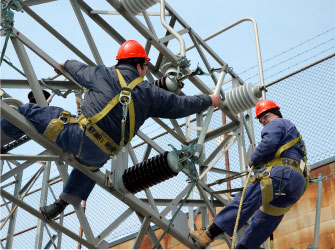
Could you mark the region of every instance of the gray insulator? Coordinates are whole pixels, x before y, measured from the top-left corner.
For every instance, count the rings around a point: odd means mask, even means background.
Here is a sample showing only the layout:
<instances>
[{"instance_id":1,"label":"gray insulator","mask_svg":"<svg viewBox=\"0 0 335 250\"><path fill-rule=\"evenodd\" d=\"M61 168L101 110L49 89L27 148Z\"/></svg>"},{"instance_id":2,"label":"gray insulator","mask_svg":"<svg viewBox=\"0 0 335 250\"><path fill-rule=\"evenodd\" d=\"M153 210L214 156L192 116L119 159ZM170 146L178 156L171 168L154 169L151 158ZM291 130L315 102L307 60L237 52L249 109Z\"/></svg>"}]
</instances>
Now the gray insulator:
<instances>
[{"instance_id":1,"label":"gray insulator","mask_svg":"<svg viewBox=\"0 0 335 250\"><path fill-rule=\"evenodd\" d=\"M172 78L175 78L177 75L177 69L174 67L170 67L166 70L165 75L166 77L167 75L166 81L166 85L169 91L173 92L174 93L178 94L180 93L180 89L174 81L176 81L177 80L172 81Z\"/></svg>"},{"instance_id":2,"label":"gray insulator","mask_svg":"<svg viewBox=\"0 0 335 250\"><path fill-rule=\"evenodd\" d=\"M166 79L166 85L169 91L175 93L175 94L179 94L181 90L176 84L176 83L172 81L168 76Z\"/></svg>"},{"instance_id":3,"label":"gray insulator","mask_svg":"<svg viewBox=\"0 0 335 250\"><path fill-rule=\"evenodd\" d=\"M122 3L126 10L134 15L136 15L147 9L151 7L158 2L154 0L122 0Z\"/></svg>"},{"instance_id":4,"label":"gray insulator","mask_svg":"<svg viewBox=\"0 0 335 250\"><path fill-rule=\"evenodd\" d=\"M225 95L225 101L224 103L229 109L233 114L237 114L249 109L255 106L261 96L261 92L258 86L254 86L253 84L249 83L233 89Z\"/></svg>"},{"instance_id":5,"label":"gray insulator","mask_svg":"<svg viewBox=\"0 0 335 250\"><path fill-rule=\"evenodd\" d=\"M174 153L173 151L168 153L167 158L168 164L172 171L176 173L179 173L180 171L180 169L178 165L178 158L175 152Z\"/></svg>"},{"instance_id":6,"label":"gray insulator","mask_svg":"<svg viewBox=\"0 0 335 250\"><path fill-rule=\"evenodd\" d=\"M20 100L16 99L15 99L9 95L2 89L0 89L0 96L1 100L7 104L11 107L17 110L19 106L21 106L23 104Z\"/></svg>"},{"instance_id":7,"label":"gray insulator","mask_svg":"<svg viewBox=\"0 0 335 250\"><path fill-rule=\"evenodd\" d=\"M3 98L2 100L11 107L17 110L23 103L20 100L12 98L13 97L9 97L7 98Z\"/></svg>"}]
</instances>

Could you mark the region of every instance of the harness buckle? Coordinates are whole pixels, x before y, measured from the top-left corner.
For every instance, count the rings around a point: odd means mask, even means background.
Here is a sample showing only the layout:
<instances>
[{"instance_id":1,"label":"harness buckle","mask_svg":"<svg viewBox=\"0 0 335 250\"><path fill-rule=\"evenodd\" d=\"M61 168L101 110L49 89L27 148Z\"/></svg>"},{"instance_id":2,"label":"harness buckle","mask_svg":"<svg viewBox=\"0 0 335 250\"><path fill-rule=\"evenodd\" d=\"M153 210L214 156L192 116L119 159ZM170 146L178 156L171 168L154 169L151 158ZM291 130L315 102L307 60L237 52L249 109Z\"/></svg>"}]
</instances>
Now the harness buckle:
<instances>
[{"instance_id":1,"label":"harness buckle","mask_svg":"<svg viewBox=\"0 0 335 250\"><path fill-rule=\"evenodd\" d=\"M289 166L289 160L287 159L282 159L282 164L287 166L288 164Z\"/></svg>"},{"instance_id":2,"label":"harness buckle","mask_svg":"<svg viewBox=\"0 0 335 250\"><path fill-rule=\"evenodd\" d=\"M123 105L129 105L131 101L131 90L128 88L122 88L120 93L119 102Z\"/></svg>"},{"instance_id":3,"label":"harness buckle","mask_svg":"<svg viewBox=\"0 0 335 250\"><path fill-rule=\"evenodd\" d=\"M257 178L259 179L266 178L271 176L271 172L265 172L266 170L264 172L257 174Z\"/></svg>"},{"instance_id":4,"label":"harness buckle","mask_svg":"<svg viewBox=\"0 0 335 250\"><path fill-rule=\"evenodd\" d=\"M69 111L63 110L61 113L59 118L58 119L63 121L65 126L66 123L67 124L71 114Z\"/></svg>"}]
</instances>

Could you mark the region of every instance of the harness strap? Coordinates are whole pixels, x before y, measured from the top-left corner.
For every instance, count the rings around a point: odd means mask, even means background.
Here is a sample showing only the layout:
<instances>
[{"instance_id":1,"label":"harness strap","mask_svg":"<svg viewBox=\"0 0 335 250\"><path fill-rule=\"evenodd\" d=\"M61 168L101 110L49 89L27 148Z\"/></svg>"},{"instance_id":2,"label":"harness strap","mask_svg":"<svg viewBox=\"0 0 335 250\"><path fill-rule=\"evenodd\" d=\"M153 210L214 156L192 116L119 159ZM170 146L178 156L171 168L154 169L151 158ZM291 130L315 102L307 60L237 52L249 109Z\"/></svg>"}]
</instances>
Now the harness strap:
<instances>
[{"instance_id":1,"label":"harness strap","mask_svg":"<svg viewBox=\"0 0 335 250\"><path fill-rule=\"evenodd\" d=\"M260 209L262 211L267 214L275 216L279 216L284 214L289 211L292 206L291 206L284 208L277 207L270 204L269 204L273 199L273 189L272 180L270 176L271 169L275 166L278 165L282 165L287 166L293 169L297 170L302 174L301 170L300 169L298 164L297 166L297 161L290 159L289 160L290 160L296 164L290 163L288 163L288 162L288 158L278 158L280 159L275 159L267 164L271 165L267 167L263 173L259 173L257 176L252 178L251 183L253 183L257 180L259 179L260 181L261 190L262 198L262 205Z\"/></svg>"},{"instance_id":2,"label":"harness strap","mask_svg":"<svg viewBox=\"0 0 335 250\"><path fill-rule=\"evenodd\" d=\"M98 169L101 167L87 166L84 165L88 170L93 171ZM83 165L83 164L82 163L82 165Z\"/></svg>"},{"instance_id":3,"label":"harness strap","mask_svg":"<svg viewBox=\"0 0 335 250\"><path fill-rule=\"evenodd\" d=\"M128 143L130 142L134 135L135 127L135 116L134 103L131 97L131 92L137 85L143 81L143 77L138 77L135 79L127 86L126 81L118 69L116 70L121 88L121 92L116 95L99 113L90 118L81 115L78 119L71 117L71 113L65 110L62 111L60 117L57 119L52 119L45 130L44 136L55 143L59 135L64 128L64 125L68 123L76 123L93 142L105 153L113 156L118 154L124 145L125 135L125 116L122 120L121 129L121 138L120 145L114 142L114 140L108 136L108 134L101 129L95 124L107 115L120 101L120 95L128 100L125 105L129 108L130 127ZM95 170L100 167L86 167L90 170Z\"/></svg>"},{"instance_id":4,"label":"harness strap","mask_svg":"<svg viewBox=\"0 0 335 250\"><path fill-rule=\"evenodd\" d=\"M260 182L262 197L262 204L267 203L268 203L273 200L273 190L272 179L270 178L270 174L272 167L273 166L269 166L262 174L263 174L261 178L260 177ZM266 174L268 175L264 175L264 173Z\"/></svg>"},{"instance_id":5,"label":"harness strap","mask_svg":"<svg viewBox=\"0 0 335 250\"><path fill-rule=\"evenodd\" d=\"M275 159L280 157L281 153L286 150L290 148L296 144L296 143L301 141L301 137L300 133L298 133L298 137L283 145L278 149L275 155Z\"/></svg>"},{"instance_id":6,"label":"harness strap","mask_svg":"<svg viewBox=\"0 0 335 250\"><path fill-rule=\"evenodd\" d=\"M73 117L71 117L71 113L65 110L64 109L61 113L60 117L56 119L52 119L49 123L44 132L44 136L53 142L57 142L56 141L60 133L64 128L64 125L68 123L77 123L77 119ZM65 119L65 123L64 121Z\"/></svg>"},{"instance_id":7,"label":"harness strap","mask_svg":"<svg viewBox=\"0 0 335 250\"><path fill-rule=\"evenodd\" d=\"M260 210L267 214L274 216L280 216L286 213L290 210L293 205L289 206L290 207L283 208L271 205L272 204L266 203L268 204L263 204L260 208Z\"/></svg>"},{"instance_id":8,"label":"harness strap","mask_svg":"<svg viewBox=\"0 0 335 250\"><path fill-rule=\"evenodd\" d=\"M119 93L97 114L90 118L88 118L88 119L91 124L95 124L96 123L106 116L117 104L119 101L120 93ZM116 70L119 80L122 89L123 88L128 88L131 90L137 86L137 85L143 81L143 79L142 77L138 77L135 79L127 86L125 81L122 75L118 69L116 69Z\"/></svg>"},{"instance_id":9,"label":"harness strap","mask_svg":"<svg viewBox=\"0 0 335 250\"><path fill-rule=\"evenodd\" d=\"M58 119L52 119L49 123L43 134L48 139L53 142L57 142L56 141L60 133L64 128L64 123L62 120Z\"/></svg>"},{"instance_id":10,"label":"harness strap","mask_svg":"<svg viewBox=\"0 0 335 250\"><path fill-rule=\"evenodd\" d=\"M119 95L121 94L118 94L102 109L103 110L92 117L88 119L91 124L95 124L99 121L104 117L108 114L107 113L115 107L119 101Z\"/></svg>"},{"instance_id":11,"label":"harness strap","mask_svg":"<svg viewBox=\"0 0 335 250\"><path fill-rule=\"evenodd\" d=\"M109 137L107 133L106 133L102 130L95 124L91 124L88 119L83 115L81 115L78 119L78 124L79 126L92 141L103 151L107 154L114 155L115 155L119 152L117 152L118 146L114 141L113 139Z\"/></svg>"},{"instance_id":12,"label":"harness strap","mask_svg":"<svg viewBox=\"0 0 335 250\"><path fill-rule=\"evenodd\" d=\"M116 70L121 87L122 88L126 89L127 88L131 90L133 90L139 83L143 82L143 78L142 77L138 77L135 79L127 86L126 82L120 71L117 68ZM130 142L134 135L135 125L135 118L134 103L132 97L129 106L129 116L130 122L129 120L130 127L128 143Z\"/></svg>"},{"instance_id":13,"label":"harness strap","mask_svg":"<svg viewBox=\"0 0 335 250\"><path fill-rule=\"evenodd\" d=\"M273 167L277 165L281 165L289 167L296 170L301 174L303 175L303 174L299 166L298 162L292 159L288 158L278 158L280 159L275 159L262 166L266 168L264 172L258 174L251 179L251 183L253 183L258 180L260 180L260 182L262 193L262 201L271 201L273 198L273 193L272 180L270 177L270 173Z\"/></svg>"},{"instance_id":14,"label":"harness strap","mask_svg":"<svg viewBox=\"0 0 335 250\"><path fill-rule=\"evenodd\" d=\"M284 208L277 207L269 204L273 199L273 189L272 180L270 176L270 173L273 167L273 166L280 165L287 166L298 171L306 178L306 177L300 168L300 165L298 161L288 158L280 158L280 155L286 150L290 148L299 142L302 142L302 138L299 132L298 137L283 145L278 149L273 160L265 164L260 166L259 168L266 167L265 171L252 178L251 183L253 183L257 180L260 180L261 191L262 197L262 205L260 209L265 213L271 215L275 216L279 216L284 214L290 210L291 206ZM304 160L306 163L307 159L304 144L303 146L302 144L304 153Z\"/></svg>"}]
</instances>

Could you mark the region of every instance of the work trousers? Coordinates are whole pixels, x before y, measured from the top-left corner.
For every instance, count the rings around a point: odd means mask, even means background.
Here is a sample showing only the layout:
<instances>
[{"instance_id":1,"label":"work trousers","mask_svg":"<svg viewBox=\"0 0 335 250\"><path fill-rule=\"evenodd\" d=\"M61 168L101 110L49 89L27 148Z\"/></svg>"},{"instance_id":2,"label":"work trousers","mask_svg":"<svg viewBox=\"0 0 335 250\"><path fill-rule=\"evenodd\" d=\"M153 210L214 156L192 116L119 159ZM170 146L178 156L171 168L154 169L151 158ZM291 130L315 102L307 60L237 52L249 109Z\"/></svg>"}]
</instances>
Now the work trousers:
<instances>
[{"instance_id":1,"label":"work trousers","mask_svg":"<svg viewBox=\"0 0 335 250\"><path fill-rule=\"evenodd\" d=\"M248 185L243 201L239 222L239 229L246 224L250 217L252 217L249 225L241 240L239 242L236 247L244 246L244 247L253 249L257 248L272 234L279 224L284 215L276 216L270 215L265 213L259 209L262 204L262 196L260 183L259 179L255 182ZM276 166L272 168L270 176L272 180L274 199L268 203L276 207L285 208L291 206L299 200L303 193L305 182L304 178L301 173L287 166ZM214 218L213 222L223 231L232 236L241 197L240 193ZM266 168L262 168L259 172L263 172ZM278 195L279 192L285 195Z\"/></svg>"},{"instance_id":2,"label":"work trousers","mask_svg":"<svg viewBox=\"0 0 335 250\"><path fill-rule=\"evenodd\" d=\"M86 166L102 167L109 158L109 155L106 154L98 147L85 135L83 137L83 132L77 124L65 124L64 128L56 140L56 144L66 152L74 155L78 162ZM74 206L78 206L82 200L86 200L93 189L95 185L94 181L78 170L74 168L68 178L61 196L66 201ZM40 107L35 104L28 103L23 105L18 108L18 112L25 116L34 126L39 133L43 134L43 133L51 120L59 117L63 109L58 107L52 106ZM4 133L13 139L18 139L24 135L24 132L19 129L2 117L1 122L1 128ZM81 142L83 145L80 154L80 159L77 157Z\"/></svg>"}]
</instances>

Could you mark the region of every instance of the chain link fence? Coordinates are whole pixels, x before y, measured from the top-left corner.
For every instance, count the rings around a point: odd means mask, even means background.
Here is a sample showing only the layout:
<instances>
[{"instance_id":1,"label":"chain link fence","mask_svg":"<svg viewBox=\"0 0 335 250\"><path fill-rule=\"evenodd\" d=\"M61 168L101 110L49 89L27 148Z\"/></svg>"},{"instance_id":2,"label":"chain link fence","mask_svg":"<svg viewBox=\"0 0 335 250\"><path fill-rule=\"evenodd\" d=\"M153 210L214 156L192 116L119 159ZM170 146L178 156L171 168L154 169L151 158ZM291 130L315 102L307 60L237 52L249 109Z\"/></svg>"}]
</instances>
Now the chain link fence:
<instances>
[{"instance_id":1,"label":"chain link fence","mask_svg":"<svg viewBox=\"0 0 335 250\"><path fill-rule=\"evenodd\" d=\"M335 107L334 101L335 93L335 56L331 58L280 81L268 88L267 99L273 100L280 106L283 117L293 121L302 135L307 147L309 164L315 163L335 155L335 136L334 129L335 117L334 113ZM99 233L126 211L128 207L116 198L97 186L87 201L86 214L93 231ZM37 219L22 209L19 209L15 230L15 234L13 248L17 249L24 248L34 248L36 232ZM154 198L167 199L173 199L188 185L187 178L183 173L169 180L150 188ZM134 212L124 223L113 231L106 239L109 243L137 232L142 224ZM168 134L157 137L154 141L165 150L172 151L170 144L179 149L181 144ZM229 149L229 160L230 170L240 172L240 166L237 147L237 142ZM74 213L65 217L64 224L68 229L79 233L79 223ZM37 209L40 201L40 191L27 196L24 201ZM222 126L222 112L215 112L209 127L213 129ZM61 248L76 248L78 243L63 234ZM146 150L146 145L140 145L134 148L138 161L141 162ZM207 157L217 146L218 140L210 140L205 147ZM208 184L225 176L221 174L210 172L207 177ZM256 142L260 141L261 124L254 122ZM152 137L164 131L147 125L152 132L147 132L148 136ZM1 231L2 246L4 246L8 228L8 222ZM52 184L53 192L57 195L61 192L63 183ZM225 169L225 159L223 156L216 165L217 168ZM44 230L43 248L49 241L48 233ZM213 186L214 190L222 190L227 188L226 184ZM3 216L9 212L6 206L2 206L0 211ZM231 183L232 188L241 186L240 181L236 180ZM137 136L131 145L137 146L141 141ZM143 191L135 195L140 198L146 198ZM70 206L65 210L65 214L73 212L73 208ZM52 175L58 174L56 168L53 164L52 169ZM54 201L53 195L49 195L48 204ZM190 137L195 138L197 131L193 130ZM200 199L198 194L194 192L193 199ZM157 152L152 150L149 157L155 156ZM50 235L57 233L49 227ZM13 185L6 190L12 193ZM229 91L230 86L225 86L225 91ZM105 168L109 169L110 164L106 164ZM191 126L196 126L196 122L192 122ZM182 126L183 131L185 134L185 126ZM178 123L183 123L182 118ZM189 212L185 207L184 212ZM129 167L133 162L129 161ZM160 211L164 208L159 206Z\"/></svg>"}]
</instances>

